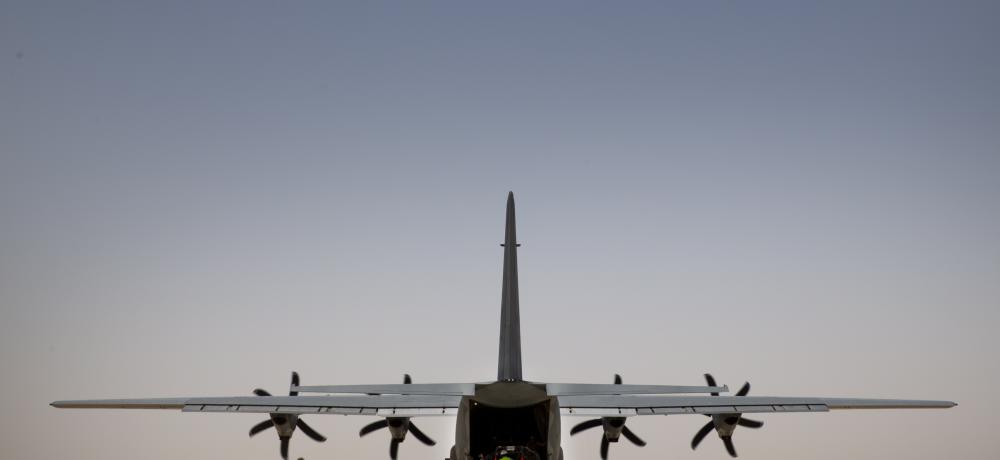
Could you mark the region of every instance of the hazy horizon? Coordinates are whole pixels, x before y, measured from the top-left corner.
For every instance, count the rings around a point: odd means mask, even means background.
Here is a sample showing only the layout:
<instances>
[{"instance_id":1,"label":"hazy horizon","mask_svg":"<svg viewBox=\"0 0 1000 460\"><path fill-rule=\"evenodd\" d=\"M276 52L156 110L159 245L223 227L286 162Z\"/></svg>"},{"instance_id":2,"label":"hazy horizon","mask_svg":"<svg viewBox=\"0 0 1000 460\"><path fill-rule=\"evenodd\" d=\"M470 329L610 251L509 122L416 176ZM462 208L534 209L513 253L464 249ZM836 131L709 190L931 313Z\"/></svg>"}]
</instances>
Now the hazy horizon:
<instances>
[{"instance_id":1,"label":"hazy horizon","mask_svg":"<svg viewBox=\"0 0 1000 460\"><path fill-rule=\"evenodd\" d=\"M733 439L742 459L990 458L1000 447L990 428L1000 400L989 384L1000 380L994 335L1000 325L1000 6L997 2L677 3L534 3L228 2L197 3L9 1L0 6L0 400L0 458L278 459L278 441L271 431L248 440L246 431L263 416L143 411L60 411L47 405L57 399L247 395L257 386L281 394L295 369L306 384L393 383L409 372L416 382L485 381L496 376L504 205L509 189L517 199L524 377L536 381L609 383L616 372L628 383L699 384L707 371L735 390L747 379L757 395L946 399L960 406L941 411L864 411L761 415L761 430L738 429ZM628 421L649 446L612 445L612 460L729 458L713 434L694 452L688 446L705 417L671 416ZM320 445L296 433L291 458L388 458L385 432L359 439L356 432L373 418L312 416L307 421L330 440ZM444 458L453 442L454 417L421 419L420 426L439 443L429 449L410 439L401 446L401 460ZM567 433L581 418L563 417L563 446L568 460L598 460L599 432Z\"/></svg>"}]
</instances>

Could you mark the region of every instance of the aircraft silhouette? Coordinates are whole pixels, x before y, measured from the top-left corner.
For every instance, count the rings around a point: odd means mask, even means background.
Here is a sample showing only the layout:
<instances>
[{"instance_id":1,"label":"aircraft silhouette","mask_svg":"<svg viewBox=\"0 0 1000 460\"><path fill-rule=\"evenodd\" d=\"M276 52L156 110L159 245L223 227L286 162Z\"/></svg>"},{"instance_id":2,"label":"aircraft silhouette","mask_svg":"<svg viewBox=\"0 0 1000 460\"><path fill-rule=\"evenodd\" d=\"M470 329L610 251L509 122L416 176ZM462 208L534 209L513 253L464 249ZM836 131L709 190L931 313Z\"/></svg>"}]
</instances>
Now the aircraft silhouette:
<instances>
[{"instance_id":1,"label":"aircraft silhouette","mask_svg":"<svg viewBox=\"0 0 1000 460\"><path fill-rule=\"evenodd\" d=\"M263 413L270 417L250 429L250 436L274 427L279 437L281 458L288 459L289 441L297 428L319 443L326 439L302 420L301 416L334 414L372 416L383 418L360 429L360 437L384 428L390 432L390 459L397 459L399 446L410 432L425 445L436 444L411 421L412 417L457 415L455 438L448 460L562 460L560 423L563 416L596 416L573 427L570 435L601 426L603 430L599 452L602 459L607 459L610 443L617 443L622 436L639 447L647 444L625 425L630 416L701 415L711 418L695 435L690 446L694 449L714 429L731 457L737 455L732 439L736 427L758 429L764 423L743 417L748 413L822 412L844 409L950 408L957 404L947 401L797 397L748 396L749 382L732 396L722 396L729 386L718 386L711 374L705 374L706 386L650 385L624 384L617 374L613 384L545 383L524 380L522 374L517 263L517 247L514 200L512 191L507 198L504 250L498 369L496 380L482 383L413 383L407 374L402 384L301 386L298 374L293 372L288 396L275 396L258 388L253 396L57 401L50 404L59 408L132 409L177 409L187 412Z\"/></svg>"}]
</instances>

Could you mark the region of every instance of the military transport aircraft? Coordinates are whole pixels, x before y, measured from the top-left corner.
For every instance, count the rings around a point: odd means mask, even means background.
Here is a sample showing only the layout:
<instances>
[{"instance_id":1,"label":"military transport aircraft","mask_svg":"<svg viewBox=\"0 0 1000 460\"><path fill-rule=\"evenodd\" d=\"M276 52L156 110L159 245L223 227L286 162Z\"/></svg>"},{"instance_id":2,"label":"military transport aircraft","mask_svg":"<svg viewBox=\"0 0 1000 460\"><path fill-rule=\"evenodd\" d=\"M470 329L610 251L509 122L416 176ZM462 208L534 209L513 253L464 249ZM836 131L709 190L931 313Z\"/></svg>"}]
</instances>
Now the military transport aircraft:
<instances>
[{"instance_id":1,"label":"military transport aircraft","mask_svg":"<svg viewBox=\"0 0 1000 460\"><path fill-rule=\"evenodd\" d=\"M402 384L301 386L298 375L293 372L288 396L274 396L259 388L253 396L55 401L51 405L60 408L127 409L177 409L187 412L261 413L270 416L250 429L250 436L273 427L279 436L281 457L287 460L289 441L296 428L320 443L326 439L302 420L301 416L334 414L376 416L382 418L360 429L361 436L386 427L390 434L390 458L396 460L399 445L409 433L428 446L436 443L412 423L412 417L457 415L455 441L448 460L562 460L560 423L563 415L596 417L573 426L571 435L599 426L602 430L600 458L607 459L609 445L622 437L641 447L646 443L625 425L628 418L636 416L693 414L711 418L695 435L690 446L694 449L714 429L730 455L736 457L732 437L737 427L759 429L764 423L743 416L750 413L821 412L843 409L951 408L954 402L917 400L747 396L751 385L747 382L733 395L722 396L729 386L718 386L711 375L705 374L707 386L625 385L616 374L614 384L547 383L527 381L522 376L517 267L517 247L513 193L507 199L504 249L498 373L495 381L483 383L434 383L412 384L408 374Z\"/></svg>"}]
</instances>

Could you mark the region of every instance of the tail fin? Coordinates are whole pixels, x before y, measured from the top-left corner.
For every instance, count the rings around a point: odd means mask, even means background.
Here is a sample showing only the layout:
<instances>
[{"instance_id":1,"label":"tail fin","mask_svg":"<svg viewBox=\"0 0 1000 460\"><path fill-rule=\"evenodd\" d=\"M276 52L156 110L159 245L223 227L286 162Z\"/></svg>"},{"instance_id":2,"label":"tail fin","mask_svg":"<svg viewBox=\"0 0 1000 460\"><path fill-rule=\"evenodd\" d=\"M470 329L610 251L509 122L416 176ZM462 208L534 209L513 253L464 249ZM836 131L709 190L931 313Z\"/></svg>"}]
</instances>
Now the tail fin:
<instances>
[{"instance_id":1,"label":"tail fin","mask_svg":"<svg viewBox=\"0 0 1000 460\"><path fill-rule=\"evenodd\" d=\"M504 252L500 338L499 343L498 381L522 381L521 349L518 292L517 263L517 250L515 216L513 193L509 192L506 208L506 222Z\"/></svg>"}]
</instances>

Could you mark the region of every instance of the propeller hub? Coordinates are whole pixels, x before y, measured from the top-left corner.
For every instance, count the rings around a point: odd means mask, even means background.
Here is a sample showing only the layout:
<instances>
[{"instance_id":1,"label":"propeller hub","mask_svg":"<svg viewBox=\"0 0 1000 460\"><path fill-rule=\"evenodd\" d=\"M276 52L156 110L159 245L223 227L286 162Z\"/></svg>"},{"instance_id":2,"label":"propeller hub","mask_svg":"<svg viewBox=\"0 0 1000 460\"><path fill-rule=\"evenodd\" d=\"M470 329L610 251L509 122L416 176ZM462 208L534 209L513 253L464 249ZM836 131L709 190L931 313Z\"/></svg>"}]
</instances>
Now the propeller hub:
<instances>
[{"instance_id":1,"label":"propeller hub","mask_svg":"<svg viewBox=\"0 0 1000 460\"><path fill-rule=\"evenodd\" d=\"M297 427L301 428L304 433L309 437L318 442L323 442L327 439L313 429L295 414L275 413L269 413L269 418L259 423L251 428L249 434L251 437L267 429L274 428L278 435L280 443L280 452L282 459L287 460L290 440ZM272 395L265 390L259 388L254 390L254 394L261 397L269 397ZM291 388L299 386L299 377L297 373L292 372ZM298 392L290 389L289 396L297 396Z\"/></svg>"},{"instance_id":2,"label":"propeller hub","mask_svg":"<svg viewBox=\"0 0 1000 460\"><path fill-rule=\"evenodd\" d=\"M715 427L716 431L720 438L731 437L736 429L740 414L716 414L712 416L712 421Z\"/></svg>"},{"instance_id":3,"label":"propeller hub","mask_svg":"<svg viewBox=\"0 0 1000 460\"><path fill-rule=\"evenodd\" d=\"M711 420L707 423L695 434L691 444L692 449L696 449L703 439L714 429L723 442L726 449L730 456L737 457L737 453L732 440L732 436L737 426L742 426L747 428L756 429L763 426L763 422L743 418L741 413L724 413L710 415ZM750 390L750 385L747 381L734 396L741 397L746 396ZM715 380L711 374L705 374L704 376L709 386L716 386ZM719 396L718 393L710 393L714 396Z\"/></svg>"},{"instance_id":4,"label":"propeller hub","mask_svg":"<svg viewBox=\"0 0 1000 460\"><path fill-rule=\"evenodd\" d=\"M393 417L387 419L389 429L392 439L400 442L404 441L410 426L410 422L408 417L403 417L397 418Z\"/></svg>"},{"instance_id":5,"label":"propeller hub","mask_svg":"<svg viewBox=\"0 0 1000 460\"><path fill-rule=\"evenodd\" d=\"M386 428L390 431L390 460L396 460L399 452L399 444L405 440L407 433L412 432L414 436L417 440L426 445L432 446L437 443L421 431L416 425L411 422L409 417L388 417L374 422L367 425L360 430L359 435L363 437L371 432ZM404 384L411 384L412 380L408 374L404 374Z\"/></svg>"},{"instance_id":6,"label":"propeller hub","mask_svg":"<svg viewBox=\"0 0 1000 460\"><path fill-rule=\"evenodd\" d=\"M643 447L647 444L626 426L627 417L600 417L602 418L587 420L576 425L571 429L570 434L575 435L583 431L601 426L605 434L601 437L600 451L601 460L607 460L608 456L609 444L618 442L622 435L633 444L639 447ZM619 374L615 374L614 384L622 384L622 380Z\"/></svg>"},{"instance_id":7,"label":"propeller hub","mask_svg":"<svg viewBox=\"0 0 1000 460\"><path fill-rule=\"evenodd\" d=\"M286 414L270 414L270 417L279 436L280 437L291 437L295 430L298 419L298 415Z\"/></svg>"},{"instance_id":8,"label":"propeller hub","mask_svg":"<svg viewBox=\"0 0 1000 460\"><path fill-rule=\"evenodd\" d=\"M605 434L605 438L610 442L618 442L625 424L626 419L623 417L602 417L602 425Z\"/></svg>"}]
</instances>

